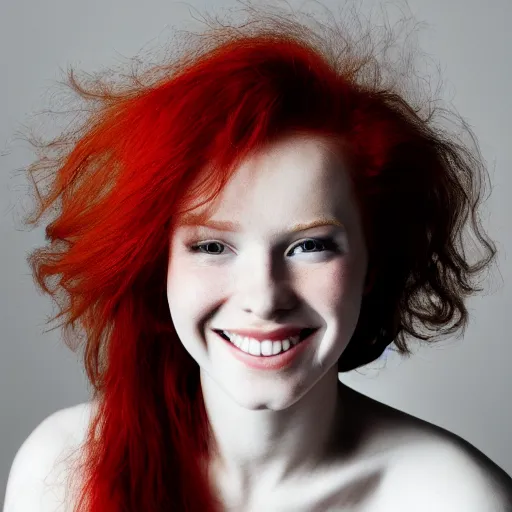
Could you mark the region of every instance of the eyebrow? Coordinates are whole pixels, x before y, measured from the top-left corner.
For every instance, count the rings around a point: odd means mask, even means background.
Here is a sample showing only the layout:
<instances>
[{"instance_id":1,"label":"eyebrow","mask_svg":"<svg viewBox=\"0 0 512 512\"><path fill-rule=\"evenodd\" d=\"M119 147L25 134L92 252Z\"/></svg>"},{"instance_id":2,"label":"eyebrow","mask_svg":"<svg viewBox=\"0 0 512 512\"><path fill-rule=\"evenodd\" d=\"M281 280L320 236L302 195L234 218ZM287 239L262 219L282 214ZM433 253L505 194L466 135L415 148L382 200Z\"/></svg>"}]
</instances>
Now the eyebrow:
<instances>
[{"instance_id":1,"label":"eyebrow","mask_svg":"<svg viewBox=\"0 0 512 512\"><path fill-rule=\"evenodd\" d=\"M180 221L180 226L201 226L210 228L221 231L234 232L240 232L242 229L239 223L228 221L219 221L208 219L204 215L189 214ZM334 218L322 217L311 222L294 224L288 232L297 232L302 231L316 227L332 225L343 228L345 227L341 222Z\"/></svg>"}]
</instances>

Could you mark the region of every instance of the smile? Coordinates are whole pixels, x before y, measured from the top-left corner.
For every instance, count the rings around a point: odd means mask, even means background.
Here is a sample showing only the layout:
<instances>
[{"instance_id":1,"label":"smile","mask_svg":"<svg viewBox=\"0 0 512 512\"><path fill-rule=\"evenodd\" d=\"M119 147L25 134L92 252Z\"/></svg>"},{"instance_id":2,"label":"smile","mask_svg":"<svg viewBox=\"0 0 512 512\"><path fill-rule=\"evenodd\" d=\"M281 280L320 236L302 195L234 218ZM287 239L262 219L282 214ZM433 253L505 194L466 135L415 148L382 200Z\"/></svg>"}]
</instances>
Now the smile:
<instances>
[{"instance_id":1,"label":"smile","mask_svg":"<svg viewBox=\"0 0 512 512\"><path fill-rule=\"evenodd\" d=\"M276 341L266 340L260 341L253 338L241 336L227 331L216 331L222 338L236 346L240 350L250 355L264 357L271 357L288 351L312 334L316 329L313 328L304 329L297 335L281 340L274 340Z\"/></svg>"},{"instance_id":2,"label":"smile","mask_svg":"<svg viewBox=\"0 0 512 512\"><path fill-rule=\"evenodd\" d=\"M241 363L246 367L258 371L283 371L286 369L290 369L300 363L306 353L307 355L315 340L315 335L321 328L305 329L298 337L294 344L290 340L272 341L272 351L271 355L262 355L261 351L268 351L270 340L265 340L262 342L252 339L244 338L240 346L235 345L236 341L240 344L240 340L235 340L231 341L223 331L213 330L225 346L233 358ZM257 353L246 352L247 349L255 351ZM267 349L264 348L266 343ZM274 343L276 347L274 350Z\"/></svg>"}]
</instances>

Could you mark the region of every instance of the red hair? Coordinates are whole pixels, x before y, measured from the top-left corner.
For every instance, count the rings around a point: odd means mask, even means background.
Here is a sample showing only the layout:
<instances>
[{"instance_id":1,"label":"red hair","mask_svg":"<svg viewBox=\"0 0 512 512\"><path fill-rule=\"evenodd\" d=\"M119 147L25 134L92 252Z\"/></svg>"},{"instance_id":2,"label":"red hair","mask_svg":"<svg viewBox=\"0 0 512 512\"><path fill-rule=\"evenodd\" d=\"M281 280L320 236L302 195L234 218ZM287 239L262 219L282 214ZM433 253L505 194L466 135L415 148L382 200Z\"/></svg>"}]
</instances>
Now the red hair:
<instances>
[{"instance_id":1,"label":"red hair","mask_svg":"<svg viewBox=\"0 0 512 512\"><path fill-rule=\"evenodd\" d=\"M437 335L464 331L469 317L463 299L478 290L470 281L491 262L497 251L480 227L476 211L480 198L480 179L486 172L476 144L471 148L437 122L451 113L426 102L420 107L406 98L419 90L406 87L407 72L388 66L372 41L375 26L350 32L324 23L315 30L286 13L271 14L251 9L248 21L233 28L223 22L199 35L197 44L190 38L180 40L183 50L175 59L133 75L129 83L100 76L87 85L69 69L68 84L85 104L80 122L46 143L31 142L39 148L38 159L28 167L29 178L48 170L49 185L44 194L34 179L39 204L25 223L38 224L42 215L52 208L54 214L46 226L47 246L35 250L28 258L37 285L59 304L65 342L71 349L78 326L84 333L84 363L97 408L82 450L83 461L75 470L81 481L75 512L212 511L219 509L207 476L210 430L199 382L199 367L183 347L173 327L165 293L170 237L177 218L200 196L216 197L244 157L289 134L321 135L329 139L347 158L364 221L373 285L363 300L358 326L339 362L339 372L346 372L376 360L393 341L401 355L410 356L406 335L430 341ZM487 253L472 266L466 260L460 232L468 220ZM419 328L427 326L433 334L427 335ZM392 40L387 39L384 50L392 48ZM463 121L463 131L475 137Z\"/></svg>"}]
</instances>

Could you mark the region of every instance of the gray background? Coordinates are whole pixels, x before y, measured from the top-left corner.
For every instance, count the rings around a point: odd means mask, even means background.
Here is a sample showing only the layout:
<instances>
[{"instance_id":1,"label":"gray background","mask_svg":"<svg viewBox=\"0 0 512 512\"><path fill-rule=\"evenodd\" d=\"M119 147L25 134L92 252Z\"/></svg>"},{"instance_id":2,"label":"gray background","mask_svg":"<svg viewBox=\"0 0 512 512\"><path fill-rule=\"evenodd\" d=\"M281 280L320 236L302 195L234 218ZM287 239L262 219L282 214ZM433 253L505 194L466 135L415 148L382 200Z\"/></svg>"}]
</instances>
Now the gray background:
<instances>
[{"instance_id":1,"label":"gray background","mask_svg":"<svg viewBox=\"0 0 512 512\"><path fill-rule=\"evenodd\" d=\"M188 29L202 29L190 16L188 6L169 0L90 0L86 2L75 0L2 0L0 7L0 59L3 71L0 83L0 146L1 268L0 319L2 330L0 353L0 497L3 503L6 481L15 453L32 430L47 416L60 409L88 400L88 387L77 356L61 342L59 331L43 334L45 316L53 312L50 300L36 293L25 260L26 252L44 243L44 230L18 231L16 221L26 182L11 172L32 160L28 145L12 138L15 131L45 105L47 87L63 76L59 73L70 63L90 73L103 66L116 65L168 33L168 25ZM498 246L500 274L496 273L482 295L469 300L471 321L464 339L449 339L429 348L417 348L415 357L402 361L393 353L361 370L341 375L343 382L376 399L448 429L469 441L512 475L512 452L511 371L512 347L508 323L512 309L512 288L508 285L511 266L506 260L512 241L507 222L511 218L512 162L510 115L512 111L512 36L509 25L512 14L511 0L409 0L410 9L419 21L428 23L419 36L420 47L440 63L444 86L443 97L452 103L473 128L489 166L494 189L483 210L485 227ZM233 6L233 1L189 1L194 8ZM323 5L336 9L340 1L324 0ZM301 2L289 0L292 7L300 7ZM377 2L364 2L363 8L374 6Z\"/></svg>"}]
</instances>

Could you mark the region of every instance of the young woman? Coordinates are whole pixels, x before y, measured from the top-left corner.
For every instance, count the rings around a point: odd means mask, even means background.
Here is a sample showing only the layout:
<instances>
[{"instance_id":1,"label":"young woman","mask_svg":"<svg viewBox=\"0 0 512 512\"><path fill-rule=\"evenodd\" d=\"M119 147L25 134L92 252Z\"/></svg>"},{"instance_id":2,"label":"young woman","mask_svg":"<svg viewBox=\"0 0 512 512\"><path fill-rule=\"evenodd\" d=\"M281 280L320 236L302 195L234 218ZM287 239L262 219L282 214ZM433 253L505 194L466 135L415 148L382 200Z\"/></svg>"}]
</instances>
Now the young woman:
<instances>
[{"instance_id":1,"label":"young woman","mask_svg":"<svg viewBox=\"0 0 512 512\"><path fill-rule=\"evenodd\" d=\"M219 23L172 61L146 71L127 84L99 80L87 86L70 73L70 84L88 105L85 121L46 145L29 173L50 169L50 185L28 223L33 224L60 200L46 231L49 246L35 251L29 260L40 287L59 301L68 345L71 331L79 326L85 334L84 363L94 392L90 403L56 413L38 427L16 455L8 485L6 510L58 510L101 512L178 511L447 511L484 512L511 510L511 477L460 437L359 394L338 381L338 375L375 361L393 341L402 355L410 355L407 336L427 340L465 328L468 318L464 300L477 289L470 281L492 262L497 249L482 231L476 216L480 191L474 186L486 170L478 154L442 129L438 116L450 113L408 100L417 92L398 67L389 69L371 41L372 27L351 33L323 25L316 31L285 13L251 11L248 21L234 28ZM456 240L468 222L485 250L483 259L470 266ZM52 276L59 276L57 287L46 286ZM39 460L38 470L28 471L32 460Z\"/></svg>"}]
</instances>

